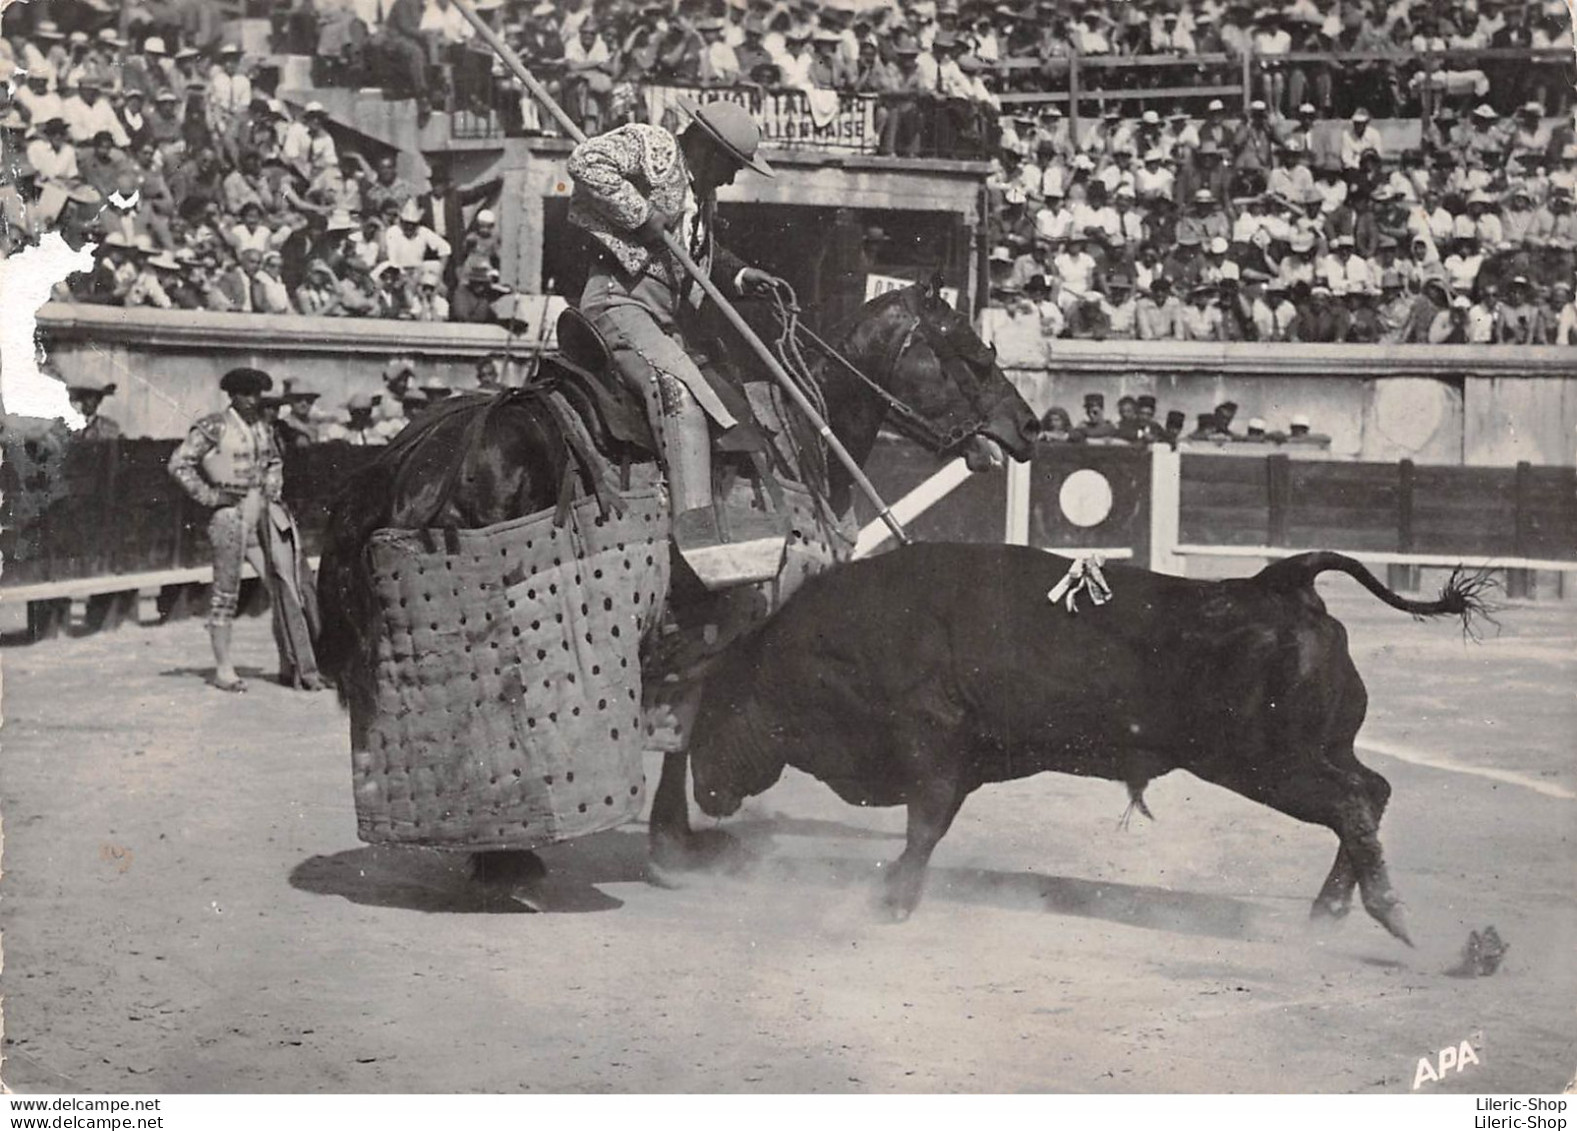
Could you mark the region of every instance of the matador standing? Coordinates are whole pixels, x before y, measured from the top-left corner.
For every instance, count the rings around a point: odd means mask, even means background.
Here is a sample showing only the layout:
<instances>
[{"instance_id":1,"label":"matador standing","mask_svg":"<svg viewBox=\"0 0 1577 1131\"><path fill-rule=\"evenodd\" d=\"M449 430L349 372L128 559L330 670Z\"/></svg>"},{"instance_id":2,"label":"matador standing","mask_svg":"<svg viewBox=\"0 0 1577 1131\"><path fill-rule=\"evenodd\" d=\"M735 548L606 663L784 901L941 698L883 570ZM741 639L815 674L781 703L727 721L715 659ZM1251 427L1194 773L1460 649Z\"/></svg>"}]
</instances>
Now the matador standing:
<instances>
[{"instance_id":1,"label":"matador standing","mask_svg":"<svg viewBox=\"0 0 1577 1131\"><path fill-rule=\"evenodd\" d=\"M208 528L213 555L214 580L208 625L216 666L214 685L225 691L244 692L247 686L235 669L231 653L233 621L237 611L243 563L250 562L269 591L282 684L308 690L323 689L312 646L319 624L314 584L293 518L283 503L283 465L271 428L262 411L263 394L273 386L269 375L255 368L235 368L224 375L219 385L231 400L228 409L199 418L169 460L169 471L195 501L213 509Z\"/></svg>"}]
</instances>

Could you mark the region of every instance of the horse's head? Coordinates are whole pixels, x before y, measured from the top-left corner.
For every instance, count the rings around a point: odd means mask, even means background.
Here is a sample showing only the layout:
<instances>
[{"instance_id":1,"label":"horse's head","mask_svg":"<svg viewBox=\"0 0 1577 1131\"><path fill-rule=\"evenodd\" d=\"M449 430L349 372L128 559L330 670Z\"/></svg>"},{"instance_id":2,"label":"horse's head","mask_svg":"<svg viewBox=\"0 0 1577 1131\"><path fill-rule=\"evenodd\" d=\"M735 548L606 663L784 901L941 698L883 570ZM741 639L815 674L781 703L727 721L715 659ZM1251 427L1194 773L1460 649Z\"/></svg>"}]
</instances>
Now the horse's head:
<instances>
[{"instance_id":1,"label":"horse's head","mask_svg":"<svg viewBox=\"0 0 1577 1131\"><path fill-rule=\"evenodd\" d=\"M846 343L850 354L864 361L864 367L894 401L886 421L900 433L941 455L963 455L971 470L980 471L999 462L1002 449L1021 462L1031 457L1039 420L997 364L995 352L976 335L968 320L941 297L940 278L883 296L869 305Z\"/></svg>"}]
</instances>

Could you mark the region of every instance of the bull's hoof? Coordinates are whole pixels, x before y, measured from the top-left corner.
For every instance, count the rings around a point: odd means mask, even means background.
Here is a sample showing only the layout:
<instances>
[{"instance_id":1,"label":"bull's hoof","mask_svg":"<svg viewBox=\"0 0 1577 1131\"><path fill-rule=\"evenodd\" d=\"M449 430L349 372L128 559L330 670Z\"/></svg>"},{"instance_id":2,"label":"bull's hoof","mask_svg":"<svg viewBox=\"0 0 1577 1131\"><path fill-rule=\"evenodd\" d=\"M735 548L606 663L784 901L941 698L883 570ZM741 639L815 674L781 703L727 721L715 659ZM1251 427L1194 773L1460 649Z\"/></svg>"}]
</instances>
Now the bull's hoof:
<instances>
[{"instance_id":1,"label":"bull's hoof","mask_svg":"<svg viewBox=\"0 0 1577 1131\"><path fill-rule=\"evenodd\" d=\"M912 915L913 909L892 903L885 899L881 899L877 906L878 917L884 922L897 925L906 922Z\"/></svg>"},{"instance_id":2,"label":"bull's hoof","mask_svg":"<svg viewBox=\"0 0 1577 1131\"><path fill-rule=\"evenodd\" d=\"M649 839L649 870L654 883L663 887L680 886L672 873L703 872L738 872L749 860L749 854L733 835L721 829L675 832L653 829Z\"/></svg>"},{"instance_id":3,"label":"bull's hoof","mask_svg":"<svg viewBox=\"0 0 1577 1131\"><path fill-rule=\"evenodd\" d=\"M889 874L881 889L876 905L877 914L884 922L901 923L909 919L918 905L922 892L923 876L908 876L900 870Z\"/></svg>"},{"instance_id":4,"label":"bull's hoof","mask_svg":"<svg viewBox=\"0 0 1577 1131\"><path fill-rule=\"evenodd\" d=\"M1386 902L1366 903L1366 909L1387 931L1410 947L1415 945L1411 937L1406 915L1403 905L1399 900L1392 899Z\"/></svg>"},{"instance_id":5,"label":"bull's hoof","mask_svg":"<svg viewBox=\"0 0 1577 1131\"><path fill-rule=\"evenodd\" d=\"M1343 921L1351 910L1351 901L1340 901L1316 899L1311 906L1309 918L1312 924L1324 927L1335 927Z\"/></svg>"}]
</instances>

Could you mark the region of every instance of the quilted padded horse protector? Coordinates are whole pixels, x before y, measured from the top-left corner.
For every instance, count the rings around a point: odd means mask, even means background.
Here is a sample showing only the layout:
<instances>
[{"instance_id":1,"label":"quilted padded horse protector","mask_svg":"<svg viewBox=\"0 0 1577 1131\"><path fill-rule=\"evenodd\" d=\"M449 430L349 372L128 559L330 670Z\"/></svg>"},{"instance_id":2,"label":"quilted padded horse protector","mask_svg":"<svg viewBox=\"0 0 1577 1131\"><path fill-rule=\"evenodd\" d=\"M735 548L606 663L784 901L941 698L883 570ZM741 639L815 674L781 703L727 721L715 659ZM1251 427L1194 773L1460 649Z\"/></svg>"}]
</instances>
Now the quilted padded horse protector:
<instances>
[{"instance_id":1,"label":"quilted padded horse protector","mask_svg":"<svg viewBox=\"0 0 1577 1131\"><path fill-rule=\"evenodd\" d=\"M643 805L640 644L660 622L669 579L668 503L655 473L637 468L621 514L603 514L595 497L576 500L564 525L555 526L553 509L484 529L452 531L378 531L368 546L380 607L376 708L367 730L367 749L352 753L358 834L363 841L456 849L529 849L611 828L638 816Z\"/></svg>"}]
</instances>

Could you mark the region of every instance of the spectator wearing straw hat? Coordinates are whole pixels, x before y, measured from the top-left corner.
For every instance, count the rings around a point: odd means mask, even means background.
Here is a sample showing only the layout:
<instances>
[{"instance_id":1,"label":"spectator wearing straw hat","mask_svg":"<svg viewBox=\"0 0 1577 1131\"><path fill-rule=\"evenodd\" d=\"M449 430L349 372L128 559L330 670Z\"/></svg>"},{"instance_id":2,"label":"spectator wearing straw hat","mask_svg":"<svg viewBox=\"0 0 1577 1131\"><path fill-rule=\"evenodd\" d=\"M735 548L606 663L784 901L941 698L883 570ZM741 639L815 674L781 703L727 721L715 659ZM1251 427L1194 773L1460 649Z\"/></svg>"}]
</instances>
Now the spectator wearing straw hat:
<instances>
[{"instance_id":1,"label":"spectator wearing straw hat","mask_svg":"<svg viewBox=\"0 0 1577 1131\"><path fill-rule=\"evenodd\" d=\"M343 312L340 296L340 281L328 263L323 258L314 258L308 262L306 279L296 289L294 296L294 305L301 315L319 317L333 317Z\"/></svg>"},{"instance_id":2,"label":"spectator wearing straw hat","mask_svg":"<svg viewBox=\"0 0 1577 1131\"><path fill-rule=\"evenodd\" d=\"M170 60L165 41L161 36L150 35L143 40L141 52L127 59L121 66L121 84L123 92L127 94L134 90L141 92L150 103L160 91L171 88Z\"/></svg>"},{"instance_id":3,"label":"spectator wearing straw hat","mask_svg":"<svg viewBox=\"0 0 1577 1131\"><path fill-rule=\"evenodd\" d=\"M453 249L449 242L422 223L422 212L415 199L406 200L398 215L398 225L384 233L384 243L387 262L402 269L415 267L430 259L438 261L441 265L449 259Z\"/></svg>"},{"instance_id":4,"label":"spectator wearing straw hat","mask_svg":"<svg viewBox=\"0 0 1577 1131\"><path fill-rule=\"evenodd\" d=\"M127 307L149 306L161 309L169 309L174 305L165 288L181 270L181 264L174 260L168 252L160 251L143 258L138 274L124 297L123 304Z\"/></svg>"},{"instance_id":5,"label":"spectator wearing straw hat","mask_svg":"<svg viewBox=\"0 0 1577 1131\"><path fill-rule=\"evenodd\" d=\"M1549 333L1549 344L1563 346L1577 345L1577 302L1574 298L1573 284L1565 279L1559 279L1551 285L1551 301L1545 312L1545 324Z\"/></svg>"},{"instance_id":6,"label":"spectator wearing straw hat","mask_svg":"<svg viewBox=\"0 0 1577 1131\"><path fill-rule=\"evenodd\" d=\"M1233 136L1230 150L1232 167L1235 173L1233 189L1237 194L1250 195L1264 191L1270 171L1274 164L1275 136L1267 115L1267 104L1262 100L1251 101L1249 117L1239 125Z\"/></svg>"},{"instance_id":7,"label":"spectator wearing straw hat","mask_svg":"<svg viewBox=\"0 0 1577 1131\"><path fill-rule=\"evenodd\" d=\"M496 323L495 301L506 291L499 280L499 271L482 259L470 259L465 265L462 278L452 294L449 315L450 321L470 323Z\"/></svg>"},{"instance_id":8,"label":"spectator wearing straw hat","mask_svg":"<svg viewBox=\"0 0 1577 1131\"><path fill-rule=\"evenodd\" d=\"M207 74L208 104L221 128L244 113L252 100L253 90L250 78L242 68L242 50L237 44L229 43L219 49L217 60Z\"/></svg>"},{"instance_id":9,"label":"spectator wearing straw hat","mask_svg":"<svg viewBox=\"0 0 1577 1131\"><path fill-rule=\"evenodd\" d=\"M1348 124L1341 134L1339 146L1340 168L1353 172L1358 169L1365 154L1372 153L1384 158L1383 145L1378 131L1371 126L1371 116L1367 108L1359 107L1352 114Z\"/></svg>"},{"instance_id":10,"label":"spectator wearing straw hat","mask_svg":"<svg viewBox=\"0 0 1577 1131\"><path fill-rule=\"evenodd\" d=\"M1543 313L1535 300L1532 285L1528 277L1518 274L1507 283L1506 300L1495 313L1493 333L1493 340L1500 343L1525 345L1540 344L1550 337L1543 321Z\"/></svg>"},{"instance_id":11,"label":"spectator wearing straw hat","mask_svg":"<svg viewBox=\"0 0 1577 1131\"><path fill-rule=\"evenodd\" d=\"M1480 103L1471 114L1471 130L1466 139L1466 154L1477 159L1482 166L1497 167L1508 149L1505 130L1501 123L1499 114L1487 103Z\"/></svg>"},{"instance_id":12,"label":"spectator wearing straw hat","mask_svg":"<svg viewBox=\"0 0 1577 1131\"><path fill-rule=\"evenodd\" d=\"M89 144L102 130L109 133L116 147L125 149L130 143L123 126L110 103L102 95L104 77L94 70L83 68L76 74L77 94L63 100L61 112L68 124L73 142L78 145Z\"/></svg>"},{"instance_id":13,"label":"spectator wearing straw hat","mask_svg":"<svg viewBox=\"0 0 1577 1131\"><path fill-rule=\"evenodd\" d=\"M321 103L312 100L304 107L301 118L287 126L281 139L280 156L284 163L309 182L316 182L329 173L338 173L339 159L334 140L327 130L327 112Z\"/></svg>"},{"instance_id":14,"label":"spectator wearing straw hat","mask_svg":"<svg viewBox=\"0 0 1577 1131\"><path fill-rule=\"evenodd\" d=\"M334 421L321 430L320 437L323 442L341 442L356 446L380 446L386 444L392 436L388 424L374 419L374 411L382 401L382 396L365 393L359 393L350 397L345 404L342 418Z\"/></svg>"},{"instance_id":15,"label":"spectator wearing straw hat","mask_svg":"<svg viewBox=\"0 0 1577 1131\"><path fill-rule=\"evenodd\" d=\"M281 452L311 446L319 441L321 428L312 418L312 409L321 394L303 386L297 378L284 378L281 382L281 390L277 398L281 409L273 423L276 444Z\"/></svg>"},{"instance_id":16,"label":"spectator wearing straw hat","mask_svg":"<svg viewBox=\"0 0 1577 1131\"><path fill-rule=\"evenodd\" d=\"M442 266L434 261L427 261L414 269L415 281L411 299L411 313L414 320L425 322L444 322L450 319L450 304L443 291Z\"/></svg>"},{"instance_id":17,"label":"spectator wearing straw hat","mask_svg":"<svg viewBox=\"0 0 1577 1131\"><path fill-rule=\"evenodd\" d=\"M64 118L64 104L62 98L50 88L54 77L53 68L47 63L41 63L30 66L25 77L25 83L16 86L11 99L26 113L28 120L36 129L51 118L58 117Z\"/></svg>"}]
</instances>

